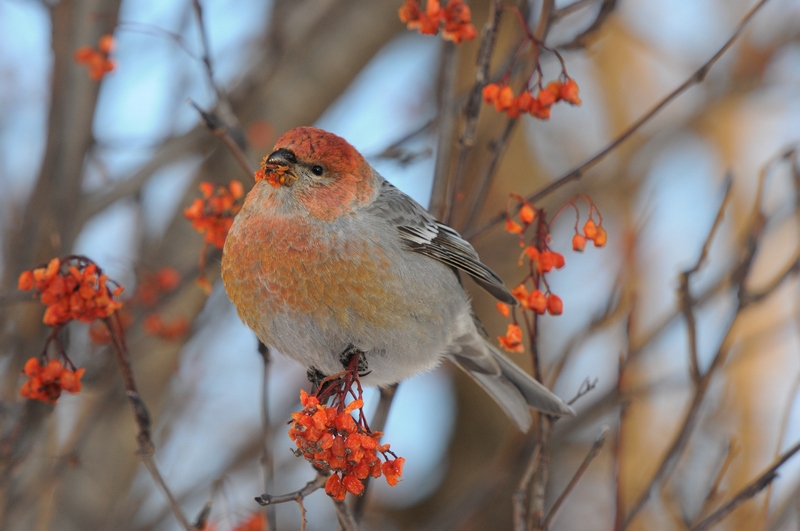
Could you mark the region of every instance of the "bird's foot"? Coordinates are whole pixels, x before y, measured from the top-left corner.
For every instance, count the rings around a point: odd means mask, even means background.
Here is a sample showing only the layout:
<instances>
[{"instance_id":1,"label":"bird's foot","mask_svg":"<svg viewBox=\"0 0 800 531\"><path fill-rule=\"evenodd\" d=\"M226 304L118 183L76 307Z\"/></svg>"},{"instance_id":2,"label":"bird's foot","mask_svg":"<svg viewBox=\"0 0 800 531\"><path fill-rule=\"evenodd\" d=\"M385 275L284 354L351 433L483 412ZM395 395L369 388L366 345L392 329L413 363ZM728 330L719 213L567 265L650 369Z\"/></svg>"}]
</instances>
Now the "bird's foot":
<instances>
[{"instance_id":1,"label":"bird's foot","mask_svg":"<svg viewBox=\"0 0 800 531\"><path fill-rule=\"evenodd\" d=\"M350 344L340 355L339 358L342 365L345 370L351 370L355 368L359 377L364 377L370 373L366 356L364 352L357 349L354 345ZM353 366L357 363L357 367Z\"/></svg>"},{"instance_id":2,"label":"bird's foot","mask_svg":"<svg viewBox=\"0 0 800 531\"><path fill-rule=\"evenodd\" d=\"M307 371L307 378L312 385L312 394L316 393L320 385L327 377L327 376L314 366L311 366Z\"/></svg>"}]
</instances>

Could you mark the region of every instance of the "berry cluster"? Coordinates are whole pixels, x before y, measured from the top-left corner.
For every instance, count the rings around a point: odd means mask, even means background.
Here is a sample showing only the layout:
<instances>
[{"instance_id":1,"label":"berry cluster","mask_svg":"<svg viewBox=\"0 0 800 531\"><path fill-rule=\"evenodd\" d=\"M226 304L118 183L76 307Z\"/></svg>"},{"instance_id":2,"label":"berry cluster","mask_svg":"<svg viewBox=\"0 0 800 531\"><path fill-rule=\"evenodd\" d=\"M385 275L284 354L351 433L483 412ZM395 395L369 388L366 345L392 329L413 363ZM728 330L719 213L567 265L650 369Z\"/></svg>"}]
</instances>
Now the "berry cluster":
<instances>
[{"instance_id":1,"label":"berry cluster","mask_svg":"<svg viewBox=\"0 0 800 531\"><path fill-rule=\"evenodd\" d=\"M344 406L340 398L335 398L335 404L329 407L321 403L318 397L301 391L300 400L304 410L293 413L289 435L297 446L296 455L302 456L320 469L332 472L324 489L328 495L339 501L344 500L347 492L361 496L365 487L363 481L369 477L377 478L383 475L389 485L394 486L401 480L404 459L396 456L389 449L391 445L379 443L382 432L370 432L363 415L363 400L359 398ZM351 413L359 409L359 420L354 419ZM385 462L380 460L378 453L383 455ZM390 460L387 454L395 458Z\"/></svg>"},{"instance_id":2,"label":"berry cluster","mask_svg":"<svg viewBox=\"0 0 800 531\"><path fill-rule=\"evenodd\" d=\"M598 212L599 224L594 221L591 217L585 222L582 235L578 230L576 220L576 233L573 238L572 242L573 250L581 252L585 249L587 240L591 240L595 247L603 247L607 242L607 233L602 224L602 217Z\"/></svg>"},{"instance_id":3,"label":"berry cluster","mask_svg":"<svg viewBox=\"0 0 800 531\"><path fill-rule=\"evenodd\" d=\"M81 379L86 369L71 370L64 367L61 361L53 359L43 366L39 358L31 358L25 363L23 374L30 379L22 385L19 394L28 399L38 400L48 403L55 404L63 390L75 394L81 390Z\"/></svg>"},{"instance_id":4,"label":"berry cluster","mask_svg":"<svg viewBox=\"0 0 800 531\"><path fill-rule=\"evenodd\" d=\"M564 101L573 105L580 105L582 100L578 97L579 87L574 80L566 76L565 81L556 80L551 82L544 87L540 87L536 95L527 90L515 96L510 86L506 84L491 83L485 86L482 93L484 101L489 105L493 105L498 112L505 112L510 118L517 118L522 114L526 113L539 119L546 120L550 118L552 105L560 101Z\"/></svg>"},{"instance_id":5,"label":"berry cluster","mask_svg":"<svg viewBox=\"0 0 800 531\"><path fill-rule=\"evenodd\" d=\"M46 266L23 272L18 278L18 289L25 291L34 290L41 302L47 306L43 319L44 324L55 327L61 326L74 319L85 322L91 322L96 319L106 318L122 307L122 303L113 298L123 291L121 285L112 290L107 287L108 277L101 273L97 265L85 257L69 257L63 261L54 257Z\"/></svg>"},{"instance_id":6,"label":"berry cluster","mask_svg":"<svg viewBox=\"0 0 800 531\"><path fill-rule=\"evenodd\" d=\"M569 201L548 223L544 211L536 208L518 194L511 194L509 198L518 202L518 222L511 213L510 204L506 205L506 229L509 233L518 235L520 246L524 248L520 257L519 266L527 257L529 273L511 292L518 302L523 312L524 321L530 331L533 326L533 317L547 313L554 316L562 315L564 307L562 299L550 291L546 275L565 266L565 259L563 255L550 249L550 223L570 206L576 211L575 234L573 241L573 249L580 252L584 249L587 239L592 240L597 247L602 247L607 241L606 231L602 227L602 215L588 196L580 195ZM525 349L523 342L523 331L517 320L517 314L506 303L498 302L497 310L506 318L512 317L513 322L509 324L505 335L497 337L500 344L506 351L522 353ZM581 199L587 201L590 208L588 220L585 224L583 234L577 232L580 213L576 202ZM529 243L526 242L525 233L533 226L533 235ZM600 222L595 223L594 218L595 214Z\"/></svg>"},{"instance_id":7,"label":"berry cluster","mask_svg":"<svg viewBox=\"0 0 800 531\"><path fill-rule=\"evenodd\" d=\"M212 245L218 249L222 249L229 230L232 225L234 216L238 213L243 204L244 190L242 183L234 179L227 187L223 186L215 187L213 183L203 182L199 186L203 198L196 198L190 206L184 210L184 217L190 221L195 229L204 236L204 243Z\"/></svg>"},{"instance_id":8,"label":"berry cluster","mask_svg":"<svg viewBox=\"0 0 800 531\"><path fill-rule=\"evenodd\" d=\"M101 80L105 74L115 69L115 64L109 57L114 47L114 41L112 35L103 35L98 42L97 49L87 46L80 47L74 53L73 57L75 62L86 66L88 70L88 74L91 79L95 81Z\"/></svg>"},{"instance_id":9,"label":"berry cluster","mask_svg":"<svg viewBox=\"0 0 800 531\"><path fill-rule=\"evenodd\" d=\"M443 38L456 44L473 39L477 34L476 28L471 23L471 10L462 0L450 0L446 6L442 8L439 0L428 0L425 11L423 11L419 0L407 0L399 10L399 18L411 30L417 29L421 34L436 35L441 27Z\"/></svg>"}]
</instances>

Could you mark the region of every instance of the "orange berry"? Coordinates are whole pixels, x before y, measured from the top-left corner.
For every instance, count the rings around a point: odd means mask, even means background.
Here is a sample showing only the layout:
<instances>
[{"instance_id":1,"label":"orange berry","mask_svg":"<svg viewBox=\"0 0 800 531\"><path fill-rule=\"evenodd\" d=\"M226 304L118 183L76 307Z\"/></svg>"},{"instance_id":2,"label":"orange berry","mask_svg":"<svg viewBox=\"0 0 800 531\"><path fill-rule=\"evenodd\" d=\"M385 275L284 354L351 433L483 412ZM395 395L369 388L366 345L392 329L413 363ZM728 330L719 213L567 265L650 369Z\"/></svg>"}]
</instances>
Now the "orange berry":
<instances>
[{"instance_id":1,"label":"orange berry","mask_svg":"<svg viewBox=\"0 0 800 531\"><path fill-rule=\"evenodd\" d=\"M521 328L517 325L512 323L507 326L507 331L505 336L498 336L499 344L506 350L511 352L524 353L524 346L522 343L523 334Z\"/></svg>"},{"instance_id":2,"label":"orange berry","mask_svg":"<svg viewBox=\"0 0 800 531\"><path fill-rule=\"evenodd\" d=\"M540 90L537 96L539 103L544 107L550 107L560 99L561 82L553 81L547 85L544 89Z\"/></svg>"},{"instance_id":3,"label":"orange berry","mask_svg":"<svg viewBox=\"0 0 800 531\"><path fill-rule=\"evenodd\" d=\"M342 483L347 491L355 495L359 496L363 493L364 489L364 484L354 475L349 474L344 476Z\"/></svg>"},{"instance_id":4,"label":"orange berry","mask_svg":"<svg viewBox=\"0 0 800 531\"><path fill-rule=\"evenodd\" d=\"M244 196L244 188L241 182L237 180L232 180L229 184L229 189L231 193L234 198L238 199Z\"/></svg>"},{"instance_id":5,"label":"orange berry","mask_svg":"<svg viewBox=\"0 0 800 531\"><path fill-rule=\"evenodd\" d=\"M565 259L563 255L559 253L555 252L552 252L553 262L554 267L557 269L561 269L565 264Z\"/></svg>"},{"instance_id":6,"label":"orange berry","mask_svg":"<svg viewBox=\"0 0 800 531\"><path fill-rule=\"evenodd\" d=\"M25 271L21 273L18 279L18 289L24 291L30 290L34 287L35 281L32 271Z\"/></svg>"},{"instance_id":7,"label":"orange berry","mask_svg":"<svg viewBox=\"0 0 800 531\"><path fill-rule=\"evenodd\" d=\"M520 284L514 288L511 292L512 294L520 303L525 304L528 298L528 293L527 289L524 284Z\"/></svg>"},{"instance_id":8,"label":"orange berry","mask_svg":"<svg viewBox=\"0 0 800 531\"><path fill-rule=\"evenodd\" d=\"M547 311L552 315L558 315L562 314L563 310L563 302L558 296L551 293L547 297Z\"/></svg>"},{"instance_id":9,"label":"orange berry","mask_svg":"<svg viewBox=\"0 0 800 531\"><path fill-rule=\"evenodd\" d=\"M169 267L161 267L156 273L156 281L160 289L166 291L173 291L180 283L181 278L180 275L176 269Z\"/></svg>"},{"instance_id":10,"label":"orange berry","mask_svg":"<svg viewBox=\"0 0 800 531\"><path fill-rule=\"evenodd\" d=\"M524 230L522 226L511 219L507 219L506 224L506 231L512 234L521 234Z\"/></svg>"},{"instance_id":11,"label":"orange berry","mask_svg":"<svg viewBox=\"0 0 800 531\"><path fill-rule=\"evenodd\" d=\"M499 111L503 111L511 107L514 101L514 96L513 91L510 86L506 85L499 90L495 104L495 108Z\"/></svg>"},{"instance_id":12,"label":"orange berry","mask_svg":"<svg viewBox=\"0 0 800 531\"><path fill-rule=\"evenodd\" d=\"M580 234L575 234L572 241L572 246L574 250L578 252L582 252L585 248L587 242L587 238Z\"/></svg>"},{"instance_id":13,"label":"orange berry","mask_svg":"<svg viewBox=\"0 0 800 531\"><path fill-rule=\"evenodd\" d=\"M579 88L576 82L572 79L568 79L562 86L560 90L560 97L565 101L573 105L581 105L582 102L578 96Z\"/></svg>"},{"instance_id":14,"label":"orange berry","mask_svg":"<svg viewBox=\"0 0 800 531\"><path fill-rule=\"evenodd\" d=\"M24 368L24 374L29 378L33 378L37 376L40 372L42 368L39 358L31 358L26 361Z\"/></svg>"},{"instance_id":15,"label":"orange berry","mask_svg":"<svg viewBox=\"0 0 800 531\"><path fill-rule=\"evenodd\" d=\"M598 228L595 222L590 218L585 224L583 228L585 237L593 241L598 233Z\"/></svg>"},{"instance_id":16,"label":"orange berry","mask_svg":"<svg viewBox=\"0 0 800 531\"><path fill-rule=\"evenodd\" d=\"M603 247L607 242L607 233L605 229L601 226L597 228L597 232L593 240L595 247Z\"/></svg>"},{"instance_id":17,"label":"orange berry","mask_svg":"<svg viewBox=\"0 0 800 531\"><path fill-rule=\"evenodd\" d=\"M112 52L115 46L115 42L113 36L109 34L101 36L98 42L98 50L103 53L107 55Z\"/></svg>"},{"instance_id":18,"label":"orange berry","mask_svg":"<svg viewBox=\"0 0 800 531\"><path fill-rule=\"evenodd\" d=\"M526 202L521 208L519 213L521 221L527 225L530 225L534 220L535 216L535 212L533 208Z\"/></svg>"},{"instance_id":19,"label":"orange berry","mask_svg":"<svg viewBox=\"0 0 800 531\"><path fill-rule=\"evenodd\" d=\"M497 302L496 307L499 312L502 315L507 318L509 317L510 313L510 308L508 304L501 302Z\"/></svg>"},{"instance_id":20,"label":"orange berry","mask_svg":"<svg viewBox=\"0 0 800 531\"><path fill-rule=\"evenodd\" d=\"M492 105L496 102L497 98L500 88L496 83L492 83L485 85L482 91L482 96L484 101L488 104Z\"/></svg>"},{"instance_id":21,"label":"orange berry","mask_svg":"<svg viewBox=\"0 0 800 531\"><path fill-rule=\"evenodd\" d=\"M553 252L548 250L544 250L546 251L541 252L539 257L538 264L538 268L540 272L544 273L549 272L555 267L556 263L556 259Z\"/></svg>"},{"instance_id":22,"label":"orange berry","mask_svg":"<svg viewBox=\"0 0 800 531\"><path fill-rule=\"evenodd\" d=\"M342 501L345 499L346 493L345 487L343 486L341 478L338 474L332 474L327 481L325 487L325 492L334 499L338 501Z\"/></svg>"},{"instance_id":23,"label":"orange berry","mask_svg":"<svg viewBox=\"0 0 800 531\"><path fill-rule=\"evenodd\" d=\"M524 251L528 256L530 260L536 262L539 260L540 255L539 250L532 246L527 246Z\"/></svg>"},{"instance_id":24,"label":"orange berry","mask_svg":"<svg viewBox=\"0 0 800 531\"><path fill-rule=\"evenodd\" d=\"M547 309L548 305L547 297L544 294L544 293L537 289L532 292L529 297L528 304L530 308L538 314L544 314Z\"/></svg>"},{"instance_id":25,"label":"orange berry","mask_svg":"<svg viewBox=\"0 0 800 531\"><path fill-rule=\"evenodd\" d=\"M531 103L534 99L530 92L526 91L517 97L517 105L522 111L527 113L530 109Z\"/></svg>"}]
</instances>

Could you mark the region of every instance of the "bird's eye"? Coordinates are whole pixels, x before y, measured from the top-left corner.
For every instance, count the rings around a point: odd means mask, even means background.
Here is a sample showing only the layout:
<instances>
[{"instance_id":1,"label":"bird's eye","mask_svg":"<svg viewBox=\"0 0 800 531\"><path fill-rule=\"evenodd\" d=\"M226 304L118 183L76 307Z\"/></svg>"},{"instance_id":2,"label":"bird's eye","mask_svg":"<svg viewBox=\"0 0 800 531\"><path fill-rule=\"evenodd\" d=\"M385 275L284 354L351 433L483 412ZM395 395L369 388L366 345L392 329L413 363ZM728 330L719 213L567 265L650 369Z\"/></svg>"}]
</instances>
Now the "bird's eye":
<instances>
[{"instance_id":1,"label":"bird's eye","mask_svg":"<svg viewBox=\"0 0 800 531\"><path fill-rule=\"evenodd\" d=\"M319 176L323 175L324 171L323 167L318 165L316 165L311 168L311 172L316 175Z\"/></svg>"}]
</instances>

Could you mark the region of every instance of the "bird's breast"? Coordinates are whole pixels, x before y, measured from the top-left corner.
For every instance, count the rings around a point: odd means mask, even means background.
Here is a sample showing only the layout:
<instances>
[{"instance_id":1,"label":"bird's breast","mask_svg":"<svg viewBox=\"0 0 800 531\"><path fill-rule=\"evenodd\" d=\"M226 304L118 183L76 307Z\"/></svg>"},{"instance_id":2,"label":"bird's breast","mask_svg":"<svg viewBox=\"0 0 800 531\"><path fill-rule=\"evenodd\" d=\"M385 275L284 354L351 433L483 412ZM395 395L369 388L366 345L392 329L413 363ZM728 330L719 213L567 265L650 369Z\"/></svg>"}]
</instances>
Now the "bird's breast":
<instances>
[{"instance_id":1,"label":"bird's breast","mask_svg":"<svg viewBox=\"0 0 800 531\"><path fill-rule=\"evenodd\" d=\"M222 264L222 278L228 293L243 320L265 340L270 338L269 322L273 319L300 316L304 322L310 319L319 327L349 328L368 325L388 328L397 314L417 311L404 303L400 285L387 248L374 239L343 226L336 226L298 217L287 218L251 213L244 210L238 216L227 238Z\"/></svg>"}]
</instances>

